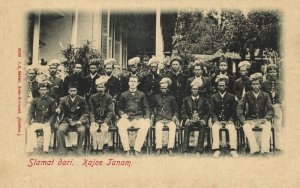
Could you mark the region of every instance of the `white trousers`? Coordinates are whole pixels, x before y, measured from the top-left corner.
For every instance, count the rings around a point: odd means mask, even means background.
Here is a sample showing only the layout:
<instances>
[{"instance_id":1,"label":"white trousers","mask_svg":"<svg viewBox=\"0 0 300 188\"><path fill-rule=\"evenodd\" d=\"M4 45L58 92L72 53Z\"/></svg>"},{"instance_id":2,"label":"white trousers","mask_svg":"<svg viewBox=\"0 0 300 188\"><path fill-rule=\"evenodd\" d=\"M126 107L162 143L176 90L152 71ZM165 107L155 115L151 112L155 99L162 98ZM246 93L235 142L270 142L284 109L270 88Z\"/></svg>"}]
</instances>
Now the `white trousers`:
<instances>
[{"instance_id":1,"label":"white trousers","mask_svg":"<svg viewBox=\"0 0 300 188\"><path fill-rule=\"evenodd\" d=\"M168 144L168 148L171 149L174 147L175 139L176 129L176 125L173 121L169 121L166 123L162 120L156 122L155 130L156 144L156 149L161 149L162 147L163 128L165 126L167 126L169 129Z\"/></svg>"},{"instance_id":2,"label":"white trousers","mask_svg":"<svg viewBox=\"0 0 300 188\"><path fill-rule=\"evenodd\" d=\"M228 124L227 123L225 127L228 131L229 135L229 141L231 149L237 149L237 132L234 124L232 123ZM213 142L212 149L219 149L220 142L219 135L219 131L222 127L222 124L219 122L214 122L214 124L212 126L212 136Z\"/></svg>"},{"instance_id":3,"label":"white trousers","mask_svg":"<svg viewBox=\"0 0 300 188\"><path fill-rule=\"evenodd\" d=\"M90 131L91 134L92 146L95 151L97 149L102 150L104 145L108 143L108 146L112 146L112 134L109 132L102 132Z\"/></svg>"},{"instance_id":4,"label":"white trousers","mask_svg":"<svg viewBox=\"0 0 300 188\"><path fill-rule=\"evenodd\" d=\"M250 152L251 154L259 151L259 149L258 145L256 141L256 138L253 131L251 130L255 127L256 123L255 121L246 121L243 126L243 130L248 141L250 149ZM267 120L264 124L258 123L257 122L257 127L262 128L261 139L261 153L269 153L271 133L271 123L268 121Z\"/></svg>"},{"instance_id":5,"label":"white trousers","mask_svg":"<svg viewBox=\"0 0 300 188\"><path fill-rule=\"evenodd\" d=\"M135 128L139 128L139 130L137 132L137 136L135 141L134 150L140 152L142 146L144 142L148 132L148 130L150 126L150 120L142 119L144 118L139 119L129 120L125 118L121 118L118 122L117 125L119 132L124 151L129 151L130 148L129 144L128 133L127 129L132 127Z\"/></svg>"},{"instance_id":6,"label":"white trousers","mask_svg":"<svg viewBox=\"0 0 300 188\"><path fill-rule=\"evenodd\" d=\"M274 115L274 125L275 137L276 145L276 149L281 149L282 151L283 147L282 145L283 139L282 140L283 133L283 120L282 109L280 104L274 104L273 106L275 114Z\"/></svg>"},{"instance_id":7,"label":"white trousers","mask_svg":"<svg viewBox=\"0 0 300 188\"><path fill-rule=\"evenodd\" d=\"M49 147L50 143L51 135L51 128L49 124L37 123L32 123L27 129L27 142L25 150L27 152L33 152L34 148L38 147L37 146L37 136L35 131L39 129L42 129L43 131L43 151L48 152Z\"/></svg>"}]
</instances>

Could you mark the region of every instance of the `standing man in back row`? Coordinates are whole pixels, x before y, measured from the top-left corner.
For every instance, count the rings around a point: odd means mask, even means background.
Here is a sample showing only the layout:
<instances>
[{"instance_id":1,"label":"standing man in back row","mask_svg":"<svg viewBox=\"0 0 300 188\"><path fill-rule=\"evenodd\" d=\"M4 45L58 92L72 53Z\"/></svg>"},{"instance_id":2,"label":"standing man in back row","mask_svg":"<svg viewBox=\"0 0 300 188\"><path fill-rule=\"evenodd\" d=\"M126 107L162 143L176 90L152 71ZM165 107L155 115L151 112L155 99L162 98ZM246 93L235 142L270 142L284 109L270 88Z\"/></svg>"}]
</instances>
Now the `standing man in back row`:
<instances>
[{"instance_id":1,"label":"standing man in back row","mask_svg":"<svg viewBox=\"0 0 300 188\"><path fill-rule=\"evenodd\" d=\"M97 93L96 88L96 86L95 81L100 77L98 73L97 74L98 68L99 63L100 63L98 59L92 59L89 63L89 76L88 74L85 78L85 97L88 104L89 100L89 97L94 94Z\"/></svg>"},{"instance_id":2,"label":"standing man in back row","mask_svg":"<svg viewBox=\"0 0 300 188\"><path fill-rule=\"evenodd\" d=\"M83 79L82 70L82 66L79 62L75 62L75 66L73 70L73 73L70 73L70 75L66 76L65 80L64 78L64 83L63 87L64 91L64 96L67 96L69 92L69 86L71 85L75 85L79 88L75 89L77 90L77 95L84 97L85 93L85 88L86 86L84 77Z\"/></svg>"},{"instance_id":3,"label":"standing man in back row","mask_svg":"<svg viewBox=\"0 0 300 188\"><path fill-rule=\"evenodd\" d=\"M196 60L193 65L193 69L194 77L192 77L187 80L186 87L186 96L190 96L191 94L190 84L195 80L195 81L203 83L199 89L199 94L200 96L205 98L208 100L210 96L211 92L211 86L209 78L202 76L203 69L204 65L204 62L197 60Z\"/></svg>"},{"instance_id":4,"label":"standing man in back row","mask_svg":"<svg viewBox=\"0 0 300 188\"><path fill-rule=\"evenodd\" d=\"M235 80L234 76L229 73L228 72L228 64L226 59L221 57L218 68L219 68L218 72L215 76L211 78L211 81L213 93L217 93L218 91L218 83L216 81L217 77L220 76L227 76L228 78L228 82L226 87L226 91L233 94L234 92L234 84Z\"/></svg>"},{"instance_id":5,"label":"standing man in back row","mask_svg":"<svg viewBox=\"0 0 300 188\"><path fill-rule=\"evenodd\" d=\"M57 59L53 59L49 64L49 71L50 75L49 80L51 83L50 87L49 96L54 99L58 105L60 99L63 97L63 81L62 79L57 77L57 72L60 61Z\"/></svg>"},{"instance_id":6,"label":"standing man in back row","mask_svg":"<svg viewBox=\"0 0 300 188\"><path fill-rule=\"evenodd\" d=\"M246 92L251 91L251 87L250 80L248 74L248 70L247 68L250 63L246 61L242 61L238 66L241 77L236 80L235 79L234 87L234 91L236 96L236 100L239 101L245 96Z\"/></svg>"},{"instance_id":7,"label":"standing man in back row","mask_svg":"<svg viewBox=\"0 0 300 188\"><path fill-rule=\"evenodd\" d=\"M145 94L150 105L151 108L152 104L152 99L154 95L159 94L160 88L159 83L161 79L161 77L157 72L159 61L159 59L155 57L152 57L149 61L148 65L150 68L149 72L141 79L141 89Z\"/></svg>"},{"instance_id":8,"label":"standing man in back row","mask_svg":"<svg viewBox=\"0 0 300 188\"><path fill-rule=\"evenodd\" d=\"M181 107L183 99L185 96L185 89L187 78L187 77L182 71L182 60L180 57L176 57L176 56L172 58L170 62L171 68L171 72L167 73L167 77L169 77L170 78L172 82L169 88L170 92L171 95L175 97L177 104L179 108Z\"/></svg>"},{"instance_id":9,"label":"standing man in back row","mask_svg":"<svg viewBox=\"0 0 300 188\"><path fill-rule=\"evenodd\" d=\"M116 100L118 97L120 93L120 83L118 78L113 75L113 71L115 67L116 61L116 60L112 58L109 58L104 61L104 63L105 75L103 75L99 78L106 78L107 80L106 84L105 82L106 92L107 94L111 95L114 100Z\"/></svg>"},{"instance_id":10,"label":"standing man in back row","mask_svg":"<svg viewBox=\"0 0 300 188\"><path fill-rule=\"evenodd\" d=\"M129 79L131 76L135 76L139 78L139 80L141 79L141 75L138 72L138 68L137 64L138 65L140 61L140 59L139 57L135 57L128 60L128 68L129 72L123 75L121 78L120 85L121 83L121 91L120 91L121 93L127 91L129 88L128 83ZM140 88L140 86L137 87Z\"/></svg>"}]
</instances>

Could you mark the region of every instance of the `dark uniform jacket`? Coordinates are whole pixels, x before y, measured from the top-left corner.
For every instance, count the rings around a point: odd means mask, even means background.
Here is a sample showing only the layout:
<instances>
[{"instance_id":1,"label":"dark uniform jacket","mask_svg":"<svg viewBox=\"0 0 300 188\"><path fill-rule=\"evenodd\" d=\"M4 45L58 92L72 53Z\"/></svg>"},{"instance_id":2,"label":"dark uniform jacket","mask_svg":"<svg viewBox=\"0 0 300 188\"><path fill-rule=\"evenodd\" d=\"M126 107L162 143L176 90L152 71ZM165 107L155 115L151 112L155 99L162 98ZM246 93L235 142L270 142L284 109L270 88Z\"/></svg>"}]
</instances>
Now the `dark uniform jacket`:
<instances>
[{"instance_id":1,"label":"dark uniform jacket","mask_svg":"<svg viewBox=\"0 0 300 188\"><path fill-rule=\"evenodd\" d=\"M228 92L227 91L222 99L222 97L219 92L214 94L213 94L210 99L210 114L213 123L216 121L234 121L236 118L236 107L235 96L232 94Z\"/></svg>"},{"instance_id":2,"label":"dark uniform jacket","mask_svg":"<svg viewBox=\"0 0 300 188\"><path fill-rule=\"evenodd\" d=\"M226 76L228 76L228 80L229 78L227 85L227 91L230 93L234 93L234 88L235 78L234 76L227 73ZM220 73L218 73L218 74L212 77L211 80L211 84L213 88L212 87L213 93L219 92L217 90L218 83L215 82L216 79L219 74L220 76Z\"/></svg>"},{"instance_id":3,"label":"dark uniform jacket","mask_svg":"<svg viewBox=\"0 0 300 188\"><path fill-rule=\"evenodd\" d=\"M44 96L46 97L41 97L35 98L32 100L28 115L28 122L30 125L33 119L33 122L41 123L45 123L49 122L51 126L52 125L53 125L55 121L55 113L56 105L55 100L48 96Z\"/></svg>"},{"instance_id":4,"label":"dark uniform jacket","mask_svg":"<svg viewBox=\"0 0 300 188\"><path fill-rule=\"evenodd\" d=\"M178 119L178 108L175 97L171 95L167 94L167 95L158 94L154 96L153 101L153 105L154 109L153 109L155 116L155 121L164 120L162 119L171 120L175 115Z\"/></svg>"},{"instance_id":5,"label":"dark uniform jacket","mask_svg":"<svg viewBox=\"0 0 300 188\"><path fill-rule=\"evenodd\" d=\"M67 96L68 94L69 86L70 84L78 86L77 87L77 95L79 95L83 97L84 97L85 89L86 85L85 87L85 80L81 75L77 75L73 74L72 75L68 75L64 80L64 84L63 86L64 92L64 96Z\"/></svg>"},{"instance_id":6,"label":"dark uniform jacket","mask_svg":"<svg viewBox=\"0 0 300 188\"><path fill-rule=\"evenodd\" d=\"M252 90L251 85L251 83L249 77L246 77L243 81L243 78L241 77L237 79L234 84L234 94L238 96L236 97L240 100L241 100L243 92L244 86L245 88L245 92L251 91Z\"/></svg>"},{"instance_id":7,"label":"dark uniform jacket","mask_svg":"<svg viewBox=\"0 0 300 188\"><path fill-rule=\"evenodd\" d=\"M261 119L265 119L270 120L273 118L274 114L274 109L273 109L271 101L268 94L264 92L260 91L260 92L257 98L256 99L252 91L246 93L245 97L240 101L237 107L237 116L239 120L243 123L246 120ZM248 111L245 117L245 107L247 103L248 105Z\"/></svg>"},{"instance_id":8,"label":"dark uniform jacket","mask_svg":"<svg viewBox=\"0 0 300 188\"><path fill-rule=\"evenodd\" d=\"M120 92L120 83L119 79L114 76L111 76L108 80L105 85L106 87L107 92L106 90L106 92L114 98L116 99ZM128 86L128 83L127 84Z\"/></svg>"},{"instance_id":9,"label":"dark uniform jacket","mask_svg":"<svg viewBox=\"0 0 300 188\"><path fill-rule=\"evenodd\" d=\"M199 95L202 97L206 97L204 98L209 99L211 92L211 86L209 78L201 76L201 77L203 84L200 88L199 93ZM195 78L196 77L192 77L188 79L186 84L185 93L186 91L186 96L190 96L191 94L191 86L190 86L193 81Z\"/></svg>"},{"instance_id":10,"label":"dark uniform jacket","mask_svg":"<svg viewBox=\"0 0 300 188\"><path fill-rule=\"evenodd\" d=\"M269 80L265 80L263 83L262 81L261 90L269 94L269 96L271 100L272 104L281 104L282 96L282 83L280 81L276 80L275 81ZM275 95L274 96L272 95L273 91Z\"/></svg>"},{"instance_id":11,"label":"dark uniform jacket","mask_svg":"<svg viewBox=\"0 0 300 188\"><path fill-rule=\"evenodd\" d=\"M38 83L35 79L33 82L29 82L29 81L26 82L26 86L25 86L27 90L27 93L31 92L33 98L36 98L40 96L39 92L39 88Z\"/></svg>"},{"instance_id":12,"label":"dark uniform jacket","mask_svg":"<svg viewBox=\"0 0 300 188\"><path fill-rule=\"evenodd\" d=\"M59 109L61 109L61 113L63 113L63 118L61 122L80 121L83 123L86 123L88 119L89 114L88 112L88 108L86 102L86 100L82 97L78 95L76 95L76 97L73 103L70 96L67 96L63 97L59 104Z\"/></svg>"},{"instance_id":13,"label":"dark uniform jacket","mask_svg":"<svg viewBox=\"0 0 300 188\"><path fill-rule=\"evenodd\" d=\"M113 110L113 106L112 97L109 95L105 93L102 95L99 94L99 93L95 93L97 94L92 95L89 100L90 108L90 122L103 122L109 124L114 112Z\"/></svg>"},{"instance_id":14,"label":"dark uniform jacket","mask_svg":"<svg viewBox=\"0 0 300 188\"><path fill-rule=\"evenodd\" d=\"M168 77L171 79L172 83L169 87L170 95L174 96L179 107L181 107L183 98L185 97L185 90L187 78L187 76L181 72L180 71L177 75L172 71L168 73L167 76Z\"/></svg>"},{"instance_id":15,"label":"dark uniform jacket","mask_svg":"<svg viewBox=\"0 0 300 188\"><path fill-rule=\"evenodd\" d=\"M126 114L128 115L130 119L141 118L150 118L150 111L148 102L146 97L144 93L138 90L136 91L134 95L128 90L129 91L123 92L120 96L118 106L118 112L121 117L122 114Z\"/></svg>"},{"instance_id":16,"label":"dark uniform jacket","mask_svg":"<svg viewBox=\"0 0 300 188\"><path fill-rule=\"evenodd\" d=\"M193 112L194 114L193 108L193 104L192 97L190 96L185 98L184 98L182 107L181 108L181 115L182 119L186 120L187 119L192 119L193 117ZM197 102L196 111L199 115L199 118L205 120L207 123L207 121L209 117L209 105L206 99L200 96Z\"/></svg>"},{"instance_id":17,"label":"dark uniform jacket","mask_svg":"<svg viewBox=\"0 0 300 188\"><path fill-rule=\"evenodd\" d=\"M97 74L92 78L90 74L84 78L85 80L85 93L87 97L88 95L88 97L96 93L97 93L95 81L101 76L98 74Z\"/></svg>"},{"instance_id":18,"label":"dark uniform jacket","mask_svg":"<svg viewBox=\"0 0 300 188\"><path fill-rule=\"evenodd\" d=\"M50 79L49 79L52 84L50 87L49 94L49 96L56 100L56 102L59 102L60 98L63 97L64 92L63 89L63 80L59 78L55 77L50 77Z\"/></svg>"},{"instance_id":19,"label":"dark uniform jacket","mask_svg":"<svg viewBox=\"0 0 300 188\"><path fill-rule=\"evenodd\" d=\"M148 96L153 96L157 94L159 94L160 90L160 85L159 83L161 79L161 76L157 74L148 73L148 74L144 76L141 80L141 91L145 93L147 97Z\"/></svg>"}]
</instances>

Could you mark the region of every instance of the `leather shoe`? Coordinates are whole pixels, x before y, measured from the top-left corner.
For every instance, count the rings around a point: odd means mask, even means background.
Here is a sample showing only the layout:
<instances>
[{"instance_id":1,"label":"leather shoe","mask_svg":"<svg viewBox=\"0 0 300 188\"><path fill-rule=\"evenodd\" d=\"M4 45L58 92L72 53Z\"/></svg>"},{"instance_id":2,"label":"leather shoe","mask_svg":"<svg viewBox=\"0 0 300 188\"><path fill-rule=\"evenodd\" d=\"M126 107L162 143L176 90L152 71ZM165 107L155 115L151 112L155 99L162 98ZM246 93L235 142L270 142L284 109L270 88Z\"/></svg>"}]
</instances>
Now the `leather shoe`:
<instances>
[{"instance_id":1,"label":"leather shoe","mask_svg":"<svg viewBox=\"0 0 300 188\"><path fill-rule=\"evenodd\" d=\"M62 156L63 155L67 155L68 154L67 150L59 150L57 154L58 155Z\"/></svg>"},{"instance_id":2,"label":"leather shoe","mask_svg":"<svg viewBox=\"0 0 300 188\"><path fill-rule=\"evenodd\" d=\"M84 153L84 149L82 148L77 149L77 153L76 151L77 155L83 155Z\"/></svg>"},{"instance_id":3,"label":"leather shoe","mask_svg":"<svg viewBox=\"0 0 300 188\"><path fill-rule=\"evenodd\" d=\"M168 151L169 155L172 156L173 156L173 150L170 148Z\"/></svg>"},{"instance_id":4,"label":"leather shoe","mask_svg":"<svg viewBox=\"0 0 300 188\"><path fill-rule=\"evenodd\" d=\"M130 152L129 151L125 151L125 156L128 157L130 156Z\"/></svg>"},{"instance_id":5,"label":"leather shoe","mask_svg":"<svg viewBox=\"0 0 300 188\"><path fill-rule=\"evenodd\" d=\"M233 149L230 153L232 157L237 158L239 156L237 152L234 150Z\"/></svg>"},{"instance_id":6,"label":"leather shoe","mask_svg":"<svg viewBox=\"0 0 300 188\"><path fill-rule=\"evenodd\" d=\"M157 149L156 155L159 156L161 153L161 149Z\"/></svg>"},{"instance_id":7,"label":"leather shoe","mask_svg":"<svg viewBox=\"0 0 300 188\"><path fill-rule=\"evenodd\" d=\"M268 157L270 154L267 152L263 152L265 153L262 153L263 158L264 157Z\"/></svg>"},{"instance_id":8,"label":"leather shoe","mask_svg":"<svg viewBox=\"0 0 300 188\"><path fill-rule=\"evenodd\" d=\"M251 156L256 156L260 155L260 152L258 151L253 153L252 152Z\"/></svg>"},{"instance_id":9,"label":"leather shoe","mask_svg":"<svg viewBox=\"0 0 300 188\"><path fill-rule=\"evenodd\" d=\"M140 152L136 151L135 152L135 157L140 157Z\"/></svg>"},{"instance_id":10,"label":"leather shoe","mask_svg":"<svg viewBox=\"0 0 300 188\"><path fill-rule=\"evenodd\" d=\"M219 150L216 150L213 155L214 158L218 158L220 155L221 154Z\"/></svg>"}]
</instances>

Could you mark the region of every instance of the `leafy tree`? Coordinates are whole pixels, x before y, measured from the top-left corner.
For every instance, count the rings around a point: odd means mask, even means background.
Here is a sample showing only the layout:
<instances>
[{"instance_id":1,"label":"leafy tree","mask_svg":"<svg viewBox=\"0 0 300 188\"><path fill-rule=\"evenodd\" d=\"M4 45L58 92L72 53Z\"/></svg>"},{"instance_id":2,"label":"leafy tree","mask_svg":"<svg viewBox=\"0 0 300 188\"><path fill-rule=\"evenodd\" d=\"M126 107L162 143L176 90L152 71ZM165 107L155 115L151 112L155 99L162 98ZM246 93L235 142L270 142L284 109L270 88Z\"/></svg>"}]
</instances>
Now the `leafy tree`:
<instances>
[{"instance_id":1,"label":"leafy tree","mask_svg":"<svg viewBox=\"0 0 300 188\"><path fill-rule=\"evenodd\" d=\"M178 12L175 32L175 36L173 38L173 46L174 52L181 56L186 63L192 61L192 54L213 54L221 49L224 52L234 52L239 53L242 59L246 59L244 58L249 51L251 60L255 58L254 54L257 49L261 49L259 55L263 56L263 50L267 50L271 49L278 52L279 50L281 19L280 21L281 16L280 12L275 10L260 11L256 10L250 12L245 16L243 12L239 10L224 10L219 13L216 11L210 11L206 13L203 11L188 10L190 11L184 11Z\"/></svg>"},{"instance_id":2,"label":"leafy tree","mask_svg":"<svg viewBox=\"0 0 300 188\"><path fill-rule=\"evenodd\" d=\"M81 46L76 48L72 45L68 45L67 49L61 50L61 54L66 58L66 61L63 63L67 64L69 71L70 74L74 68L75 62L80 62L78 63L82 64L83 72L83 76L87 75L89 70L88 71L89 65L89 61L93 59L99 59L100 68L101 70L101 66L103 63L103 61L101 53L99 50L93 48L93 42L88 40L82 42Z\"/></svg>"}]
</instances>

